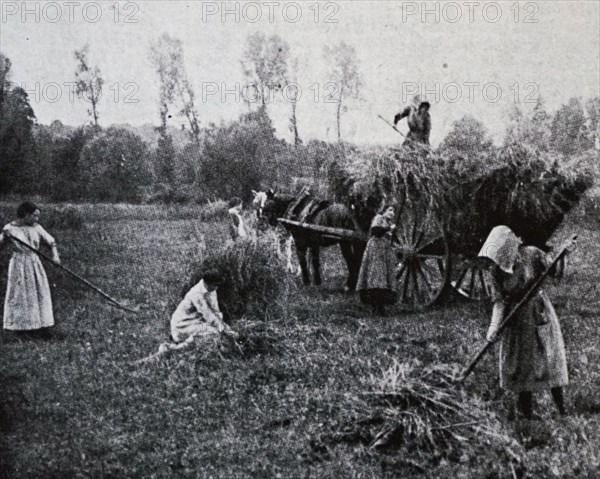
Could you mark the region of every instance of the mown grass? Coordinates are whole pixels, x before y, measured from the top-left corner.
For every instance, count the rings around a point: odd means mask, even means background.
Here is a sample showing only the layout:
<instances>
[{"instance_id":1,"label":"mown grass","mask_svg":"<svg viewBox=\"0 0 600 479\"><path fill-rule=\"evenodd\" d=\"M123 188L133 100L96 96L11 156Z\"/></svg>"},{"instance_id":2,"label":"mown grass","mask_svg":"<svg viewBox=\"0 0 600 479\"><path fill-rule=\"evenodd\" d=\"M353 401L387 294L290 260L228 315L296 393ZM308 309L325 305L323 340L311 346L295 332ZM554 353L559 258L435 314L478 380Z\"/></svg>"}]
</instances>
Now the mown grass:
<instances>
[{"instance_id":1,"label":"mown grass","mask_svg":"<svg viewBox=\"0 0 600 479\"><path fill-rule=\"evenodd\" d=\"M598 382L600 376L598 343L600 276L594 264L600 249L596 242L597 210L572 214L554 237L556 242L575 231L579 234L580 249L571 258L570 270L562 285L548 285L562 323L567 347L571 384L567 391L572 416L559 418L548 395L539 395L536 409L546 421L509 421L513 398L499 390L496 353L484 359L465 386L467 395L480 396L491 413L497 413L526 451L521 468L497 461L496 456L482 457L467 440L460 462L435 459L417 463L394 452L376 452L368 448L377 419L375 410L356 411L357 399L369 390L369 377L379 376L394 363L418 359L425 364L467 363L482 342L490 313L487 305L453 300L422 313L395 313L376 319L357 299L342 292L344 273L339 252L332 250L324 258L325 286L295 289L280 318L243 317L231 324L243 337L240 347L225 339L142 364L135 362L155 352L168 335L167 321L181 294L191 264L199 262L201 237L210 250L225 241L227 226L217 220L204 224L192 210L151 206L75 206L83 215L85 227L77 230L61 229L51 231L58 241L64 263L128 304L143 306L137 316L115 309L64 274L49 268L58 330L65 338L24 340L3 332L0 352L1 462L5 478L144 477L275 477L290 478L313 477L443 477L597 477L600 470L600 442ZM4 294L8 254L0 254L2 299Z\"/></svg>"}]
</instances>

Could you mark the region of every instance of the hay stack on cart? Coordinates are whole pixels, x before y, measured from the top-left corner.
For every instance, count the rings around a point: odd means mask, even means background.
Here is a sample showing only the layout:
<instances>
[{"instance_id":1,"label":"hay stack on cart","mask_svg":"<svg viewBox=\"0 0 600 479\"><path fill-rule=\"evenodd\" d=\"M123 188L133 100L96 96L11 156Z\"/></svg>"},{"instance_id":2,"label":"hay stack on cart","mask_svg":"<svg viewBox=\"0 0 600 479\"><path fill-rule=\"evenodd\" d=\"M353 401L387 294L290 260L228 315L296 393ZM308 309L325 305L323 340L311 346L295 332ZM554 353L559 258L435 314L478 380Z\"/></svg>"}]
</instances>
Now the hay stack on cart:
<instances>
[{"instance_id":1,"label":"hay stack on cart","mask_svg":"<svg viewBox=\"0 0 600 479\"><path fill-rule=\"evenodd\" d=\"M475 257L488 233L495 225L506 224L527 243L543 248L568 213L592 184L592 177L584 170L564 167L567 160L520 146L500 148L480 158L464 158L453 154L396 149L362 151L353 155L345 166L347 177L342 179L349 187L348 192L357 208L357 219L364 236L382 198L393 199L399 207L397 236L399 240L397 278L400 305L411 309L421 309L436 303L450 284L463 295L476 299L487 296L487 284Z\"/></svg>"}]
</instances>

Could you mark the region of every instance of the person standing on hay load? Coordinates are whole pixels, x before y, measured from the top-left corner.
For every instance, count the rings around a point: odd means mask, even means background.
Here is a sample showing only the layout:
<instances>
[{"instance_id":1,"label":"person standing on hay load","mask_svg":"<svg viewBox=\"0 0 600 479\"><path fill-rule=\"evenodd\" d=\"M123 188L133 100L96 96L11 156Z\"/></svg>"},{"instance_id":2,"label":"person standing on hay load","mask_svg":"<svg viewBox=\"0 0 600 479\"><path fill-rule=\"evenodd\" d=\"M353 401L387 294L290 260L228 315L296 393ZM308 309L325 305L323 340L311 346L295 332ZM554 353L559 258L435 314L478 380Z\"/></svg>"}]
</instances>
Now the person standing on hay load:
<instances>
[{"instance_id":1,"label":"person standing on hay load","mask_svg":"<svg viewBox=\"0 0 600 479\"><path fill-rule=\"evenodd\" d=\"M26 243L38 251L42 242L51 248L52 258L56 263L60 263L58 252L55 240L39 223L40 210L34 203L24 202L17 207L17 219L5 226L0 234L0 249L9 241L13 249L8 271L8 281L4 305L3 324L4 329L19 332L35 332L46 338L49 334L49 328L54 325L54 319L50 289L46 273L41 261L37 254L9 238L13 237Z\"/></svg>"},{"instance_id":2,"label":"person standing on hay load","mask_svg":"<svg viewBox=\"0 0 600 479\"><path fill-rule=\"evenodd\" d=\"M377 214L373 219L370 228L370 236L363 257L359 273L356 289L359 294L362 303L372 305L375 314L385 316L385 306L396 303L395 277L395 266L394 253L392 247L392 235L396 227L392 223L395 213L395 205L384 203Z\"/></svg>"},{"instance_id":3,"label":"person standing on hay load","mask_svg":"<svg viewBox=\"0 0 600 479\"><path fill-rule=\"evenodd\" d=\"M244 221L241 215L243 204L241 198L235 197L228 202L230 221L229 225L230 233L232 240L235 241L241 238L245 238L249 235Z\"/></svg>"},{"instance_id":4,"label":"person standing on hay load","mask_svg":"<svg viewBox=\"0 0 600 479\"><path fill-rule=\"evenodd\" d=\"M517 407L525 418L531 419L533 412L533 392L549 389L561 415L566 415L563 387L568 384L567 366L564 342L558 318L549 298L543 290L539 289L533 298L526 303L502 332L500 351L500 382L502 388L518 394ZM497 226L492 230L479 253L479 257L487 258L492 261L488 270L493 310L491 322L486 337L488 341L496 341L498 328L504 317L520 299L540 273L546 269L551 261L543 251L533 246L525 246L508 226ZM570 239L562 246L569 252L575 248L575 242Z\"/></svg>"},{"instance_id":5,"label":"person standing on hay load","mask_svg":"<svg viewBox=\"0 0 600 479\"><path fill-rule=\"evenodd\" d=\"M407 146L412 147L420 145L424 145L428 147L430 144L429 138L431 129L431 120L429 112L430 108L430 103L426 101L421 102L417 96L413 105L407 107L401 112L394 117L394 127L402 118L407 118L409 132L402 146Z\"/></svg>"}]
</instances>

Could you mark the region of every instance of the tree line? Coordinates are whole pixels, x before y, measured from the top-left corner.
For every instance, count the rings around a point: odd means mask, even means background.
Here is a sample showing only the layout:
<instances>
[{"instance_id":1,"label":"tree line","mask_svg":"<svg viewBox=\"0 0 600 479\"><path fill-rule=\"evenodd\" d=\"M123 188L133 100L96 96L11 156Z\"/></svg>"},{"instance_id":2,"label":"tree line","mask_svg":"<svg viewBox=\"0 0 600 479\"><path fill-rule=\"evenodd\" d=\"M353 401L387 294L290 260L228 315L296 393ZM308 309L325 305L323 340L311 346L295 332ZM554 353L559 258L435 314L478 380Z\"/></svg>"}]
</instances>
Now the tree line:
<instances>
[{"instance_id":1,"label":"tree line","mask_svg":"<svg viewBox=\"0 0 600 479\"><path fill-rule=\"evenodd\" d=\"M99 124L99 100L104 81L100 68L91 62L88 45L74 52L76 93L88 101L90 124L76 128L67 127L56 120L49 126L38 124L26 92L10 81L11 61L0 52L0 194L38 194L57 200L125 201L132 202L203 202L231 196L248 196L252 190L272 185L288 185L296 177L318 182L335 170L334 164L343 156L346 146L342 141L343 118L350 102L360 98L362 81L355 48L343 42L323 49L329 70L329 79L336 84L335 122L338 144L315 141L303 142L298 124L296 96L291 92L289 127L294 139L293 145L276 138L266 99L285 88L297 84L299 61L287 43L280 36L255 33L248 36L240 63L244 78L258 89L260 102L247 104L247 112L228 124L201 124L195 93L186 71L183 44L179 39L163 34L150 45L149 56L158 78L159 90L158 106L159 124L150 135L141 135L135 128L120 126L102 128ZM553 115L546 112L543 101L540 97L530 113L515 107L508 119L509 124L504 143L528 143L543 151L554 151L569 156L592 149L600 149L600 97L584 101L573 97ZM467 116L456 121L439 147L466 155L485 155L494 148L490 133L475 117ZM182 120L181 131L172 125Z\"/></svg>"}]
</instances>

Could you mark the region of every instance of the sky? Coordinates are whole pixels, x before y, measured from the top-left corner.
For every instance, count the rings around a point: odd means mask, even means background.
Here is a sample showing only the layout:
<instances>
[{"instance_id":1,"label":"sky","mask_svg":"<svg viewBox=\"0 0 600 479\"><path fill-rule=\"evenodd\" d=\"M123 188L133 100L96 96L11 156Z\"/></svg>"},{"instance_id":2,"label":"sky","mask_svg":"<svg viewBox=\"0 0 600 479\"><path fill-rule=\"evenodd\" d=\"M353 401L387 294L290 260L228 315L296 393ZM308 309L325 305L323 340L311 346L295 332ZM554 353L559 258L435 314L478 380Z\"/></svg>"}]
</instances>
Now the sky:
<instances>
[{"instance_id":1,"label":"sky","mask_svg":"<svg viewBox=\"0 0 600 479\"><path fill-rule=\"evenodd\" d=\"M391 119L417 93L432 103L432 144L437 145L449 131L453 122L468 114L482 121L497 142L502 140L511 109L516 104L527 111L541 94L548 111L553 112L572 97L586 99L600 96L600 3L596 1L480 1L434 2L412 1L298 1L242 2L158 0L128 1L0 1L0 50L12 60L12 81L26 88L39 123L48 124L55 120L74 126L89 122L87 103L72 96L75 67L74 50L89 43L91 63L99 67L106 82L99 108L101 124L158 124L158 77L149 59L149 45L165 32L183 41L187 73L196 93L197 108L201 125L233 120L248 109L240 96L244 83L240 62L248 35L257 31L282 36L299 60L298 81L302 95L298 107L299 133L305 139L336 140L335 105L326 99L332 89L322 48L344 41L356 49L362 80L361 99L349 102L342 121L342 137L352 142L388 144L403 140L376 115ZM279 137L292 140L288 125L292 105L280 95L268 107ZM184 119L172 118L173 125L179 127Z\"/></svg>"}]
</instances>

